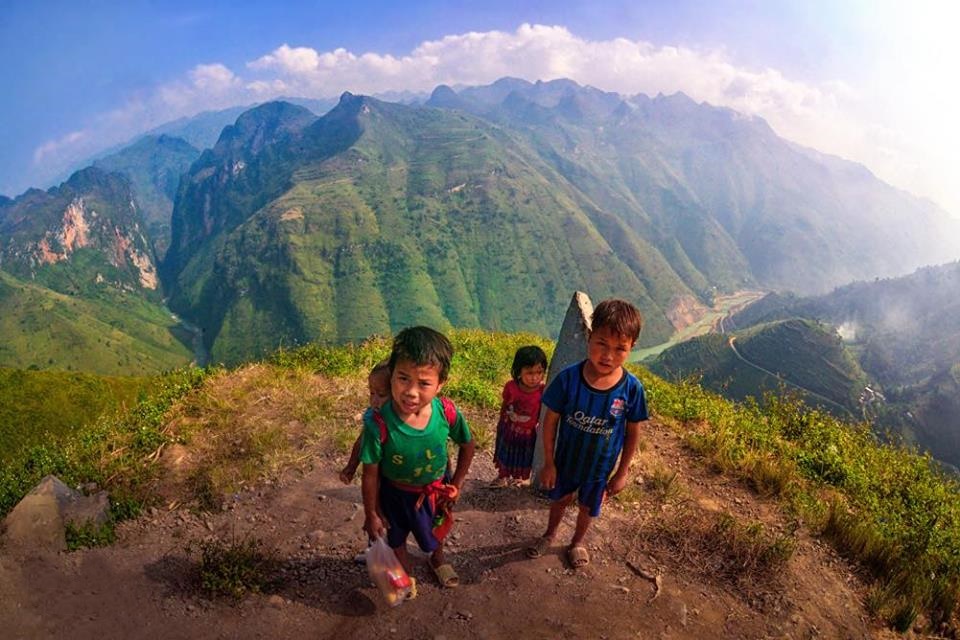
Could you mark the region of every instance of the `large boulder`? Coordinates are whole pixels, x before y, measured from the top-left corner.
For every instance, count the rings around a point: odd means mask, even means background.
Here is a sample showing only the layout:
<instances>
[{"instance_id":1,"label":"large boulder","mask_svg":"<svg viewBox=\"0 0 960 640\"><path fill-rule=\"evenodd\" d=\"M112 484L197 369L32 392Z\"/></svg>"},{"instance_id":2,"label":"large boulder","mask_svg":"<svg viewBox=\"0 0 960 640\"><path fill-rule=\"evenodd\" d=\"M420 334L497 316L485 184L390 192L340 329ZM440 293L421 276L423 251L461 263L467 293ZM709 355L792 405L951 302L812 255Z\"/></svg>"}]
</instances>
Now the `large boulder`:
<instances>
[{"instance_id":1,"label":"large boulder","mask_svg":"<svg viewBox=\"0 0 960 640\"><path fill-rule=\"evenodd\" d=\"M70 488L54 475L47 475L14 508L3 521L5 543L11 547L57 551L66 549L65 529L67 524L101 526L110 520L110 508L108 494L104 491L87 496Z\"/></svg>"}]
</instances>

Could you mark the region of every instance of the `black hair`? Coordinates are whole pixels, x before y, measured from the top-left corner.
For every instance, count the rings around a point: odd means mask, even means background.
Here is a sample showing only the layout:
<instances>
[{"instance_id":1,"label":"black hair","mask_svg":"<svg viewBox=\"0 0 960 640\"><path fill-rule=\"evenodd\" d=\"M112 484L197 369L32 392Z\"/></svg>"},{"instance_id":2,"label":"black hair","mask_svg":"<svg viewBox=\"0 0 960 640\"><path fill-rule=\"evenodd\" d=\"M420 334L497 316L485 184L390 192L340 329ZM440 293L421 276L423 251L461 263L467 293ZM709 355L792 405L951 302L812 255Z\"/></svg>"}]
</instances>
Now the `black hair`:
<instances>
[{"instance_id":1,"label":"black hair","mask_svg":"<svg viewBox=\"0 0 960 640\"><path fill-rule=\"evenodd\" d=\"M544 351L540 347L533 345L518 348L515 354L511 370L511 374L513 379L518 382L523 368L534 366L538 364L542 365L545 371L547 368L547 357Z\"/></svg>"},{"instance_id":2,"label":"black hair","mask_svg":"<svg viewBox=\"0 0 960 640\"><path fill-rule=\"evenodd\" d=\"M642 329L643 321L641 313L633 304L621 299L609 299L602 302L593 310L591 332L604 328L635 343Z\"/></svg>"},{"instance_id":3,"label":"black hair","mask_svg":"<svg viewBox=\"0 0 960 640\"><path fill-rule=\"evenodd\" d=\"M453 354L453 349L451 344L445 336L436 330L423 326L418 326L405 329L395 336L389 361L389 368L392 373L398 361L409 361L418 366L433 365L439 367L439 379L441 383L447 379Z\"/></svg>"}]
</instances>

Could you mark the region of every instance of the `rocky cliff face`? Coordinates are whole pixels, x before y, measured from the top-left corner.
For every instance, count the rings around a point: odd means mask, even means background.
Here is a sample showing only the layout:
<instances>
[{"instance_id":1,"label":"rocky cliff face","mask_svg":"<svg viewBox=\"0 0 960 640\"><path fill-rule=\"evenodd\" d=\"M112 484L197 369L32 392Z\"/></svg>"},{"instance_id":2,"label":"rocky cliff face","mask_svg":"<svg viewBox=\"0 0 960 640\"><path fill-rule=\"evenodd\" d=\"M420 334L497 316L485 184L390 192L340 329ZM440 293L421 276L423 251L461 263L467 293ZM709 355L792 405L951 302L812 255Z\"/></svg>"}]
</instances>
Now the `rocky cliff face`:
<instances>
[{"instance_id":1,"label":"rocky cliff face","mask_svg":"<svg viewBox=\"0 0 960 640\"><path fill-rule=\"evenodd\" d=\"M129 180L136 197L137 206L145 223L146 234L157 257L162 259L170 240L170 223L174 200L178 189L180 177L200 155L200 150L179 138L161 135L157 136L145 136L133 144L111 155L96 161L93 166L108 172L123 173Z\"/></svg>"},{"instance_id":2,"label":"rocky cliff face","mask_svg":"<svg viewBox=\"0 0 960 640\"><path fill-rule=\"evenodd\" d=\"M67 182L46 192L31 190L0 209L0 267L20 278L38 282L63 293L77 293L95 286L112 286L129 291L141 290L149 294L158 291L159 282L152 249L144 231L143 222L128 181L120 174L109 174L93 167L73 174Z\"/></svg>"}]
</instances>

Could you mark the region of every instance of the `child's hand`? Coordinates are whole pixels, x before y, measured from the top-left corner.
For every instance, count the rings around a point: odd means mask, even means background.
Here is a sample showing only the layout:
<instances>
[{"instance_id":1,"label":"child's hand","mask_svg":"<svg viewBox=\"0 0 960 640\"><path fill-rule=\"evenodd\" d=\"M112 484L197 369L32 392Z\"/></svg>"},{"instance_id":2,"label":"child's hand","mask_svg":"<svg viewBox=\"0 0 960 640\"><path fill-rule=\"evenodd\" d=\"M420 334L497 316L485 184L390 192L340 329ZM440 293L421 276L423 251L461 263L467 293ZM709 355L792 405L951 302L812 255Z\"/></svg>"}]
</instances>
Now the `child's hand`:
<instances>
[{"instance_id":1,"label":"child's hand","mask_svg":"<svg viewBox=\"0 0 960 640\"><path fill-rule=\"evenodd\" d=\"M611 497L621 492L625 487L627 483L627 478L625 474L616 473L610 480L607 486L606 491L607 495Z\"/></svg>"},{"instance_id":2,"label":"child's hand","mask_svg":"<svg viewBox=\"0 0 960 640\"><path fill-rule=\"evenodd\" d=\"M554 489L556 482L556 466L552 463L547 463L541 470L539 475L541 488L546 489Z\"/></svg>"},{"instance_id":3,"label":"child's hand","mask_svg":"<svg viewBox=\"0 0 960 640\"><path fill-rule=\"evenodd\" d=\"M377 514L370 514L365 519L363 528L371 540L385 536L386 530L382 520Z\"/></svg>"},{"instance_id":4,"label":"child's hand","mask_svg":"<svg viewBox=\"0 0 960 640\"><path fill-rule=\"evenodd\" d=\"M341 470L339 474L339 478L343 483L348 485L352 483L354 476L356 472L356 468L348 464Z\"/></svg>"}]
</instances>

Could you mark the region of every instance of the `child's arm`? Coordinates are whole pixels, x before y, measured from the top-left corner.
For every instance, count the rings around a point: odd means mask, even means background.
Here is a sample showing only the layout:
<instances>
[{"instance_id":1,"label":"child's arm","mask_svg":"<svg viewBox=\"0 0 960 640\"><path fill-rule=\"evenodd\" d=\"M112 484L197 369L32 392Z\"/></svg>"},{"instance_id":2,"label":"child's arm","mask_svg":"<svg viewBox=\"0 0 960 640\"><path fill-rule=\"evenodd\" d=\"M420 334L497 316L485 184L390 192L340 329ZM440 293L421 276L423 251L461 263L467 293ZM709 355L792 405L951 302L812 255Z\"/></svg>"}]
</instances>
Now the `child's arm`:
<instances>
[{"instance_id":1,"label":"child's arm","mask_svg":"<svg viewBox=\"0 0 960 640\"><path fill-rule=\"evenodd\" d=\"M363 528L371 539L386 535L386 529L379 514L378 503L379 481L379 464L365 464L363 466L361 486L365 517Z\"/></svg>"},{"instance_id":2,"label":"child's arm","mask_svg":"<svg viewBox=\"0 0 960 640\"><path fill-rule=\"evenodd\" d=\"M459 445L458 449L456 469L455 469L451 483L456 486L459 491L461 489L475 453L475 443L472 439L469 441Z\"/></svg>"},{"instance_id":3,"label":"child's arm","mask_svg":"<svg viewBox=\"0 0 960 640\"><path fill-rule=\"evenodd\" d=\"M360 452L363 436L362 430L354 444L347 464L341 471L339 475L340 480L345 484L350 484L352 481L359 464Z\"/></svg>"},{"instance_id":4,"label":"child's arm","mask_svg":"<svg viewBox=\"0 0 960 640\"><path fill-rule=\"evenodd\" d=\"M626 422L626 431L625 442L621 453L620 460L617 470L610 480L607 486L607 495L612 496L620 492L625 488L628 478L630 465L639 441L640 427L640 422Z\"/></svg>"},{"instance_id":5,"label":"child's arm","mask_svg":"<svg viewBox=\"0 0 960 640\"><path fill-rule=\"evenodd\" d=\"M555 465L554 457L556 434L557 426L561 415L546 406L546 413L544 417L542 436L544 455L544 465L540 472L540 484L542 489L551 489L555 487L557 473Z\"/></svg>"}]
</instances>

